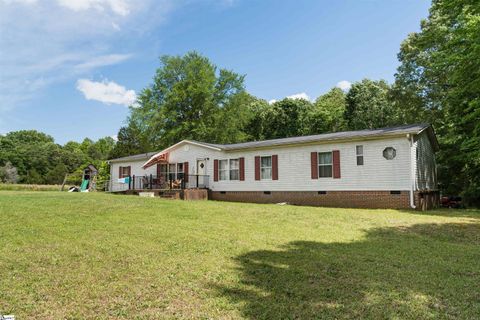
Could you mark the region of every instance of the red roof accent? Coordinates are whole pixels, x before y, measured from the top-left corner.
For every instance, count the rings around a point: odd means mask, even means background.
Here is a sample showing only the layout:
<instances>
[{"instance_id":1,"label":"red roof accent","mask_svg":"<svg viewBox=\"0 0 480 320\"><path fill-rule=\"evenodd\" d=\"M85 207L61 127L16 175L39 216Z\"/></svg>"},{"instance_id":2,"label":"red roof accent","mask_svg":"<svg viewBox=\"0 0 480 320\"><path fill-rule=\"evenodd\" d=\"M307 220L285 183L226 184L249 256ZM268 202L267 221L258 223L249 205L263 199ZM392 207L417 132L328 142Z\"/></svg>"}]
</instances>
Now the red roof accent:
<instances>
[{"instance_id":1,"label":"red roof accent","mask_svg":"<svg viewBox=\"0 0 480 320\"><path fill-rule=\"evenodd\" d=\"M145 169L159 163L168 163L169 153L167 152L162 154L156 155L152 157L143 165L143 169Z\"/></svg>"}]
</instances>

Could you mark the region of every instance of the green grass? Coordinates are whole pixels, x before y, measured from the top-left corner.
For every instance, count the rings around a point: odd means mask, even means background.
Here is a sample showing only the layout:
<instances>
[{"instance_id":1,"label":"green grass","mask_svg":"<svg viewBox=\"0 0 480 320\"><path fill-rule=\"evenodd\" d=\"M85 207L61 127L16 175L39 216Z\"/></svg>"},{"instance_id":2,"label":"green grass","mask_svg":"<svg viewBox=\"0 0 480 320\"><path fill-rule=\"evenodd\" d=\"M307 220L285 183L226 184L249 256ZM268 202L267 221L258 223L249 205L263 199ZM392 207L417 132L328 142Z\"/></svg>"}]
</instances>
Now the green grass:
<instances>
[{"instance_id":1,"label":"green grass","mask_svg":"<svg viewBox=\"0 0 480 320\"><path fill-rule=\"evenodd\" d=\"M0 191L60 191L61 187L61 185L49 185L27 184L18 184L0 183ZM68 190L69 186L65 185L64 188L65 191Z\"/></svg>"},{"instance_id":2,"label":"green grass","mask_svg":"<svg viewBox=\"0 0 480 320\"><path fill-rule=\"evenodd\" d=\"M473 210L440 210L423 213L411 211L339 209L213 202L189 202L94 193L84 194L76 193L0 192L0 314L15 314L18 319L76 319L241 318L258 319L313 318L428 319L445 318L478 319L480 315L480 212Z\"/></svg>"}]
</instances>

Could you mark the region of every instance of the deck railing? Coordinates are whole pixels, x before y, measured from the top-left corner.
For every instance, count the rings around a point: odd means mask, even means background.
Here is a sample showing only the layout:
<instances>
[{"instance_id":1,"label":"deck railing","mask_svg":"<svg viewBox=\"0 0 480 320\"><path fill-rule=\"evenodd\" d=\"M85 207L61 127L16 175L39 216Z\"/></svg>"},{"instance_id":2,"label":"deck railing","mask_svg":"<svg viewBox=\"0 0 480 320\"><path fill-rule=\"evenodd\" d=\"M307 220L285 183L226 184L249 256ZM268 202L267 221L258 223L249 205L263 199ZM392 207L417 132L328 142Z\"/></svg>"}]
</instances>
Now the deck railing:
<instances>
[{"instance_id":1,"label":"deck railing","mask_svg":"<svg viewBox=\"0 0 480 320\"><path fill-rule=\"evenodd\" d=\"M170 174L155 175L133 175L129 177L125 177L122 181L111 181L108 187L108 191L114 192L116 191L139 190L150 190L154 189L159 190L174 190L198 188L203 189L208 188L209 182L209 175L187 175L180 173L174 174Z\"/></svg>"}]
</instances>

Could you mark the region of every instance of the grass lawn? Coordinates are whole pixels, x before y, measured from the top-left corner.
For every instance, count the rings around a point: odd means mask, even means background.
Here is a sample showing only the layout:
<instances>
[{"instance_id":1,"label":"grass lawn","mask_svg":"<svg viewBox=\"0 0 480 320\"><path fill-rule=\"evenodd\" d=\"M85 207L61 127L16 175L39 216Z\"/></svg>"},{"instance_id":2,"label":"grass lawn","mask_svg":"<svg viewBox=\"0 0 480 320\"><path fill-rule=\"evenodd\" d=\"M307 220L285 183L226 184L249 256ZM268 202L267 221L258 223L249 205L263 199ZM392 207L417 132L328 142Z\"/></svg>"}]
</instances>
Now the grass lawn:
<instances>
[{"instance_id":1,"label":"grass lawn","mask_svg":"<svg viewBox=\"0 0 480 320\"><path fill-rule=\"evenodd\" d=\"M413 211L340 209L213 202L189 202L96 193L86 194L0 191L0 314L14 314L19 319L96 319L221 318L225 319L330 318L412 319L445 318L480 319L480 210L441 210L422 213Z\"/></svg>"}]
</instances>

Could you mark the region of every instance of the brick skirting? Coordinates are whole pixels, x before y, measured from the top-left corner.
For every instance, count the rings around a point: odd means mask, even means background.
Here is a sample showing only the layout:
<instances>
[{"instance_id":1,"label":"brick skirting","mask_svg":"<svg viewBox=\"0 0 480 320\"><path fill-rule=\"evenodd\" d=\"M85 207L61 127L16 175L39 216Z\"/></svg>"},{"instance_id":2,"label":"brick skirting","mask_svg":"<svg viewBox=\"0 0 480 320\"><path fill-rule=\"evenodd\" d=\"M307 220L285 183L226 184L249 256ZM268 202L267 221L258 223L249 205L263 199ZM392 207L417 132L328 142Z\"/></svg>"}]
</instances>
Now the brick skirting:
<instances>
[{"instance_id":1,"label":"brick skirting","mask_svg":"<svg viewBox=\"0 0 480 320\"><path fill-rule=\"evenodd\" d=\"M327 191L323 193L316 191L273 191L269 192L257 191L227 191L223 192L217 191L210 191L208 199L226 201L260 203L279 203L286 202L290 204L299 205L354 208L381 208L404 209L410 208L409 203L409 191L400 191L392 193L389 191Z\"/></svg>"}]
</instances>

